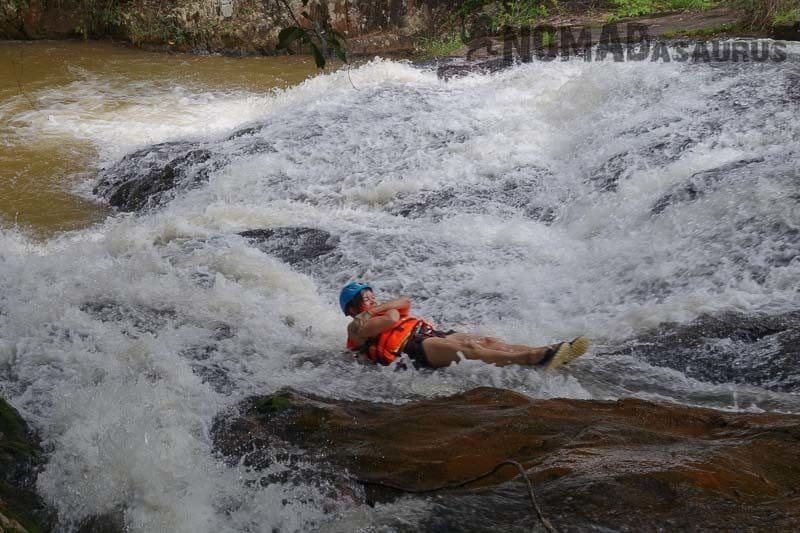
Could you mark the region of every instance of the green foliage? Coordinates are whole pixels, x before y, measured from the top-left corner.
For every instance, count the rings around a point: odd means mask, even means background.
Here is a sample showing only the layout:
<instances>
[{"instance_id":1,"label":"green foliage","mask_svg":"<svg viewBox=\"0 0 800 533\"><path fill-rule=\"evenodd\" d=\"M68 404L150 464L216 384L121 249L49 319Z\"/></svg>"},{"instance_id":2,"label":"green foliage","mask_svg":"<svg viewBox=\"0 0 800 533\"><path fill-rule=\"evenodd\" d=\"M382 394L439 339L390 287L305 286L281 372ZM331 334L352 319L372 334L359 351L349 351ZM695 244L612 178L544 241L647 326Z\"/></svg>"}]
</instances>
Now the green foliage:
<instances>
[{"instance_id":1,"label":"green foliage","mask_svg":"<svg viewBox=\"0 0 800 533\"><path fill-rule=\"evenodd\" d=\"M268 397L256 403L256 411L263 414L275 413L290 408L292 404L289 396L284 394L276 394L276 395Z\"/></svg>"},{"instance_id":2,"label":"green foliage","mask_svg":"<svg viewBox=\"0 0 800 533\"><path fill-rule=\"evenodd\" d=\"M773 25L786 25L791 24L795 22L800 21L800 7L795 9L789 9L782 12L778 12L774 15L772 19Z\"/></svg>"},{"instance_id":3,"label":"green foliage","mask_svg":"<svg viewBox=\"0 0 800 533\"><path fill-rule=\"evenodd\" d=\"M345 44L345 36L332 28L323 27L320 21L314 20L305 10L300 15L310 27L304 27L294 15L290 5L284 0L283 4L289 15L294 20L295 25L283 29L279 32L277 49L292 53L291 45L295 43L309 47L314 58L317 68L324 68L326 64L326 58L329 50L344 63L348 62ZM307 6L308 0L303 0L303 6Z\"/></svg>"},{"instance_id":4,"label":"green foliage","mask_svg":"<svg viewBox=\"0 0 800 533\"><path fill-rule=\"evenodd\" d=\"M504 26L518 27L523 26L534 26L543 18L548 17L552 10L559 9L558 0L503 0L499 1L485 0L465 0L458 3L455 12L456 17L460 19L461 33L461 39L464 43L471 39L489 34L496 34L501 32ZM467 28L468 22L471 28L468 36Z\"/></svg>"},{"instance_id":5,"label":"green foliage","mask_svg":"<svg viewBox=\"0 0 800 533\"><path fill-rule=\"evenodd\" d=\"M325 30L309 29L297 26L283 28L279 34L277 49L286 51L292 53L290 46L295 42L309 47L314 58L317 68L324 68L326 64L326 57L325 51L329 49L344 63L348 62L346 54L346 50L343 43L344 37L341 33L331 28Z\"/></svg>"},{"instance_id":6,"label":"green foliage","mask_svg":"<svg viewBox=\"0 0 800 533\"><path fill-rule=\"evenodd\" d=\"M462 47L464 43L462 42L461 37L457 35L436 38L424 38L419 41L417 45L417 49L423 58L442 57L451 55Z\"/></svg>"},{"instance_id":7,"label":"green foliage","mask_svg":"<svg viewBox=\"0 0 800 533\"><path fill-rule=\"evenodd\" d=\"M464 0L460 4L456 9L456 14L463 16L469 16L481 9L487 4L491 1L483 0Z\"/></svg>"},{"instance_id":8,"label":"green foliage","mask_svg":"<svg viewBox=\"0 0 800 533\"><path fill-rule=\"evenodd\" d=\"M75 7L81 15L81 22L74 28L74 32L78 35L84 38L103 36L120 32L123 26L123 13L120 4L120 0L75 0Z\"/></svg>"},{"instance_id":9,"label":"green foliage","mask_svg":"<svg viewBox=\"0 0 800 533\"><path fill-rule=\"evenodd\" d=\"M716 3L712 0L670 0L665 3L667 11L682 10L707 10L716 6Z\"/></svg>"},{"instance_id":10,"label":"green foliage","mask_svg":"<svg viewBox=\"0 0 800 533\"><path fill-rule=\"evenodd\" d=\"M715 5L713 0L613 0L616 7L614 14L609 18L609 22L623 18L635 17L662 12L686 10L705 10L709 9Z\"/></svg>"},{"instance_id":11,"label":"green foliage","mask_svg":"<svg viewBox=\"0 0 800 533\"><path fill-rule=\"evenodd\" d=\"M182 44L188 41L190 37L183 25L172 14L159 14L152 16L141 16L132 19L128 26L129 37L134 44L149 43L159 43Z\"/></svg>"},{"instance_id":12,"label":"green foliage","mask_svg":"<svg viewBox=\"0 0 800 533\"><path fill-rule=\"evenodd\" d=\"M635 17L654 12L656 2L653 0L615 0L614 3L617 7L614 14L619 18Z\"/></svg>"},{"instance_id":13,"label":"green foliage","mask_svg":"<svg viewBox=\"0 0 800 533\"><path fill-rule=\"evenodd\" d=\"M94 21L97 26L106 28L113 27L119 27L122 23L122 13L120 7L112 2L105 3L105 9L97 9L94 13Z\"/></svg>"},{"instance_id":14,"label":"green foliage","mask_svg":"<svg viewBox=\"0 0 800 533\"><path fill-rule=\"evenodd\" d=\"M73 28L73 32L77 35L83 38L84 40L88 38L88 31L86 27L83 23L79 23L79 24L74 27L76 28Z\"/></svg>"},{"instance_id":15,"label":"green foliage","mask_svg":"<svg viewBox=\"0 0 800 533\"><path fill-rule=\"evenodd\" d=\"M504 26L517 26L530 25L539 19L549 16L549 11L545 0L511 0L503 3L503 9L498 12L493 19L495 28L500 28Z\"/></svg>"},{"instance_id":16,"label":"green foliage","mask_svg":"<svg viewBox=\"0 0 800 533\"><path fill-rule=\"evenodd\" d=\"M99 38L111 36L130 40L132 44L152 43L184 44L199 36L208 36L217 35L219 23L213 20L206 23L205 27L187 27L166 3L142 2L131 0L55 0L64 10L77 12L81 17L79 22L73 30L75 34L84 38Z\"/></svg>"},{"instance_id":17,"label":"green foliage","mask_svg":"<svg viewBox=\"0 0 800 533\"><path fill-rule=\"evenodd\" d=\"M557 43L557 33L555 32L544 31L542 34L542 46L547 47Z\"/></svg>"},{"instance_id":18,"label":"green foliage","mask_svg":"<svg viewBox=\"0 0 800 533\"><path fill-rule=\"evenodd\" d=\"M776 25L785 24L790 24L800 20L800 0L732 0L734 6L738 7L742 11L743 17L742 21L745 28L752 30L765 31Z\"/></svg>"}]
</instances>

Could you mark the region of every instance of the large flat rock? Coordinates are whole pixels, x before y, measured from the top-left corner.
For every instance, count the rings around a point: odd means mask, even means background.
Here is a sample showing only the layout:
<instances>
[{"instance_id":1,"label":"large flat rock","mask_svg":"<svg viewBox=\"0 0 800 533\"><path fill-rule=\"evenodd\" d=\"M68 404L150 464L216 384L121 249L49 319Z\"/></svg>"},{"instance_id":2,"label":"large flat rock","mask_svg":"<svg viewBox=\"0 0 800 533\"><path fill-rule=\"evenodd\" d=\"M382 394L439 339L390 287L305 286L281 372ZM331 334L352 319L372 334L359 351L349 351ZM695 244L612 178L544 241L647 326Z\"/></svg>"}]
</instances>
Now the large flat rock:
<instances>
[{"instance_id":1,"label":"large flat rock","mask_svg":"<svg viewBox=\"0 0 800 533\"><path fill-rule=\"evenodd\" d=\"M561 530L697 530L796 529L800 523L800 416L734 413L630 399L617 401L535 400L511 391L481 387L452 397L395 405L316 398L289 391L243 402L239 417L221 416L214 427L216 446L229 461L264 470L275 460L275 449L298 449L306 462L312 457L322 471L338 472L341 487L354 480L364 486L367 503L403 496L397 487L421 492L455 484L488 472L500 462L511 458L526 466L545 515ZM416 495L436 501L436 519L418 526L426 529L471 530L530 528L534 521L524 484L513 467L503 467L495 474L458 489ZM474 505L484 506L477 519Z\"/></svg>"}]
</instances>

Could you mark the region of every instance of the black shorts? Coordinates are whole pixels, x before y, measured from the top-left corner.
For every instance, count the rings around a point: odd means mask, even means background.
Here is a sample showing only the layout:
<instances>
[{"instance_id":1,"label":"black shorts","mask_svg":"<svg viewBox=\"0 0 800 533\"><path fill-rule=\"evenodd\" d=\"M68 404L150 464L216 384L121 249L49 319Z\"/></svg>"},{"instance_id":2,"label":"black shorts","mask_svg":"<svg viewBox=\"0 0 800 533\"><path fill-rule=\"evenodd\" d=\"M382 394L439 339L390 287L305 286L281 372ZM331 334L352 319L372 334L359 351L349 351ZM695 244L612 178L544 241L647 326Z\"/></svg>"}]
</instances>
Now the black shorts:
<instances>
[{"instance_id":1,"label":"black shorts","mask_svg":"<svg viewBox=\"0 0 800 533\"><path fill-rule=\"evenodd\" d=\"M456 332L452 329L445 332L423 326L419 326L412 334L407 341L402 351L413 361L416 367L431 367L424 352L423 343L425 339L433 337L444 338Z\"/></svg>"}]
</instances>

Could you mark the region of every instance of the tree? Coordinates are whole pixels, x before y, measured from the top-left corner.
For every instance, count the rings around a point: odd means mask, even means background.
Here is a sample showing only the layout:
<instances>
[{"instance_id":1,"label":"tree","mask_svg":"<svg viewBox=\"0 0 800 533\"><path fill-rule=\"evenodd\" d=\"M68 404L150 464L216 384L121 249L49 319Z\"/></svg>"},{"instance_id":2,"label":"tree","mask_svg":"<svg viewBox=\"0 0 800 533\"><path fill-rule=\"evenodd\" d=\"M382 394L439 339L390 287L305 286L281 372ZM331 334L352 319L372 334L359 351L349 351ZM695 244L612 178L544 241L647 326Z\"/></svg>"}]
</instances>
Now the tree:
<instances>
[{"instance_id":1,"label":"tree","mask_svg":"<svg viewBox=\"0 0 800 533\"><path fill-rule=\"evenodd\" d=\"M347 52L344 44L345 38L341 33L311 17L306 10L308 0L303 0L302 4L304 9L301 13L301 17L306 20L310 27L304 27L295 15L287 0L280 0L293 21L295 25L284 28L279 32L277 49L293 53L290 47L293 43L310 46L317 68L324 68L326 64L326 58L331 50L343 63L348 63Z\"/></svg>"}]
</instances>

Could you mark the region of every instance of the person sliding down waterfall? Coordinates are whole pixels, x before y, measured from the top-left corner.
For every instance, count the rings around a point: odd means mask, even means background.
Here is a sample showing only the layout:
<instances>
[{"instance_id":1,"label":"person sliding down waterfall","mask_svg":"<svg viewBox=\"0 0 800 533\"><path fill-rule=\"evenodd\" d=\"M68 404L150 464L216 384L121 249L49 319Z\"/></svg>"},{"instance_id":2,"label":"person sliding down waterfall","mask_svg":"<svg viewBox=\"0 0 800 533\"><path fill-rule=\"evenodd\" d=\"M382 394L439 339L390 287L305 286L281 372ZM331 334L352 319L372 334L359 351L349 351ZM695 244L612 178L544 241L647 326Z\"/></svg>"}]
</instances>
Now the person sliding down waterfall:
<instances>
[{"instance_id":1,"label":"person sliding down waterfall","mask_svg":"<svg viewBox=\"0 0 800 533\"><path fill-rule=\"evenodd\" d=\"M383 303L378 302L371 287L363 283L351 282L341 290L339 301L342 311L353 319L347 327L347 349L365 354L372 361L386 365L390 364L404 353L412 359L416 365L436 368L445 367L460 360L462 354L468 359L476 359L499 366L512 364L523 365L538 365L550 369L563 365L585 353L589 345L589 340L582 336L571 341L537 348L524 345L508 344L496 338L459 333L452 330L444 332L437 330L428 321L409 315L412 303L409 298L402 297Z\"/></svg>"}]
</instances>

